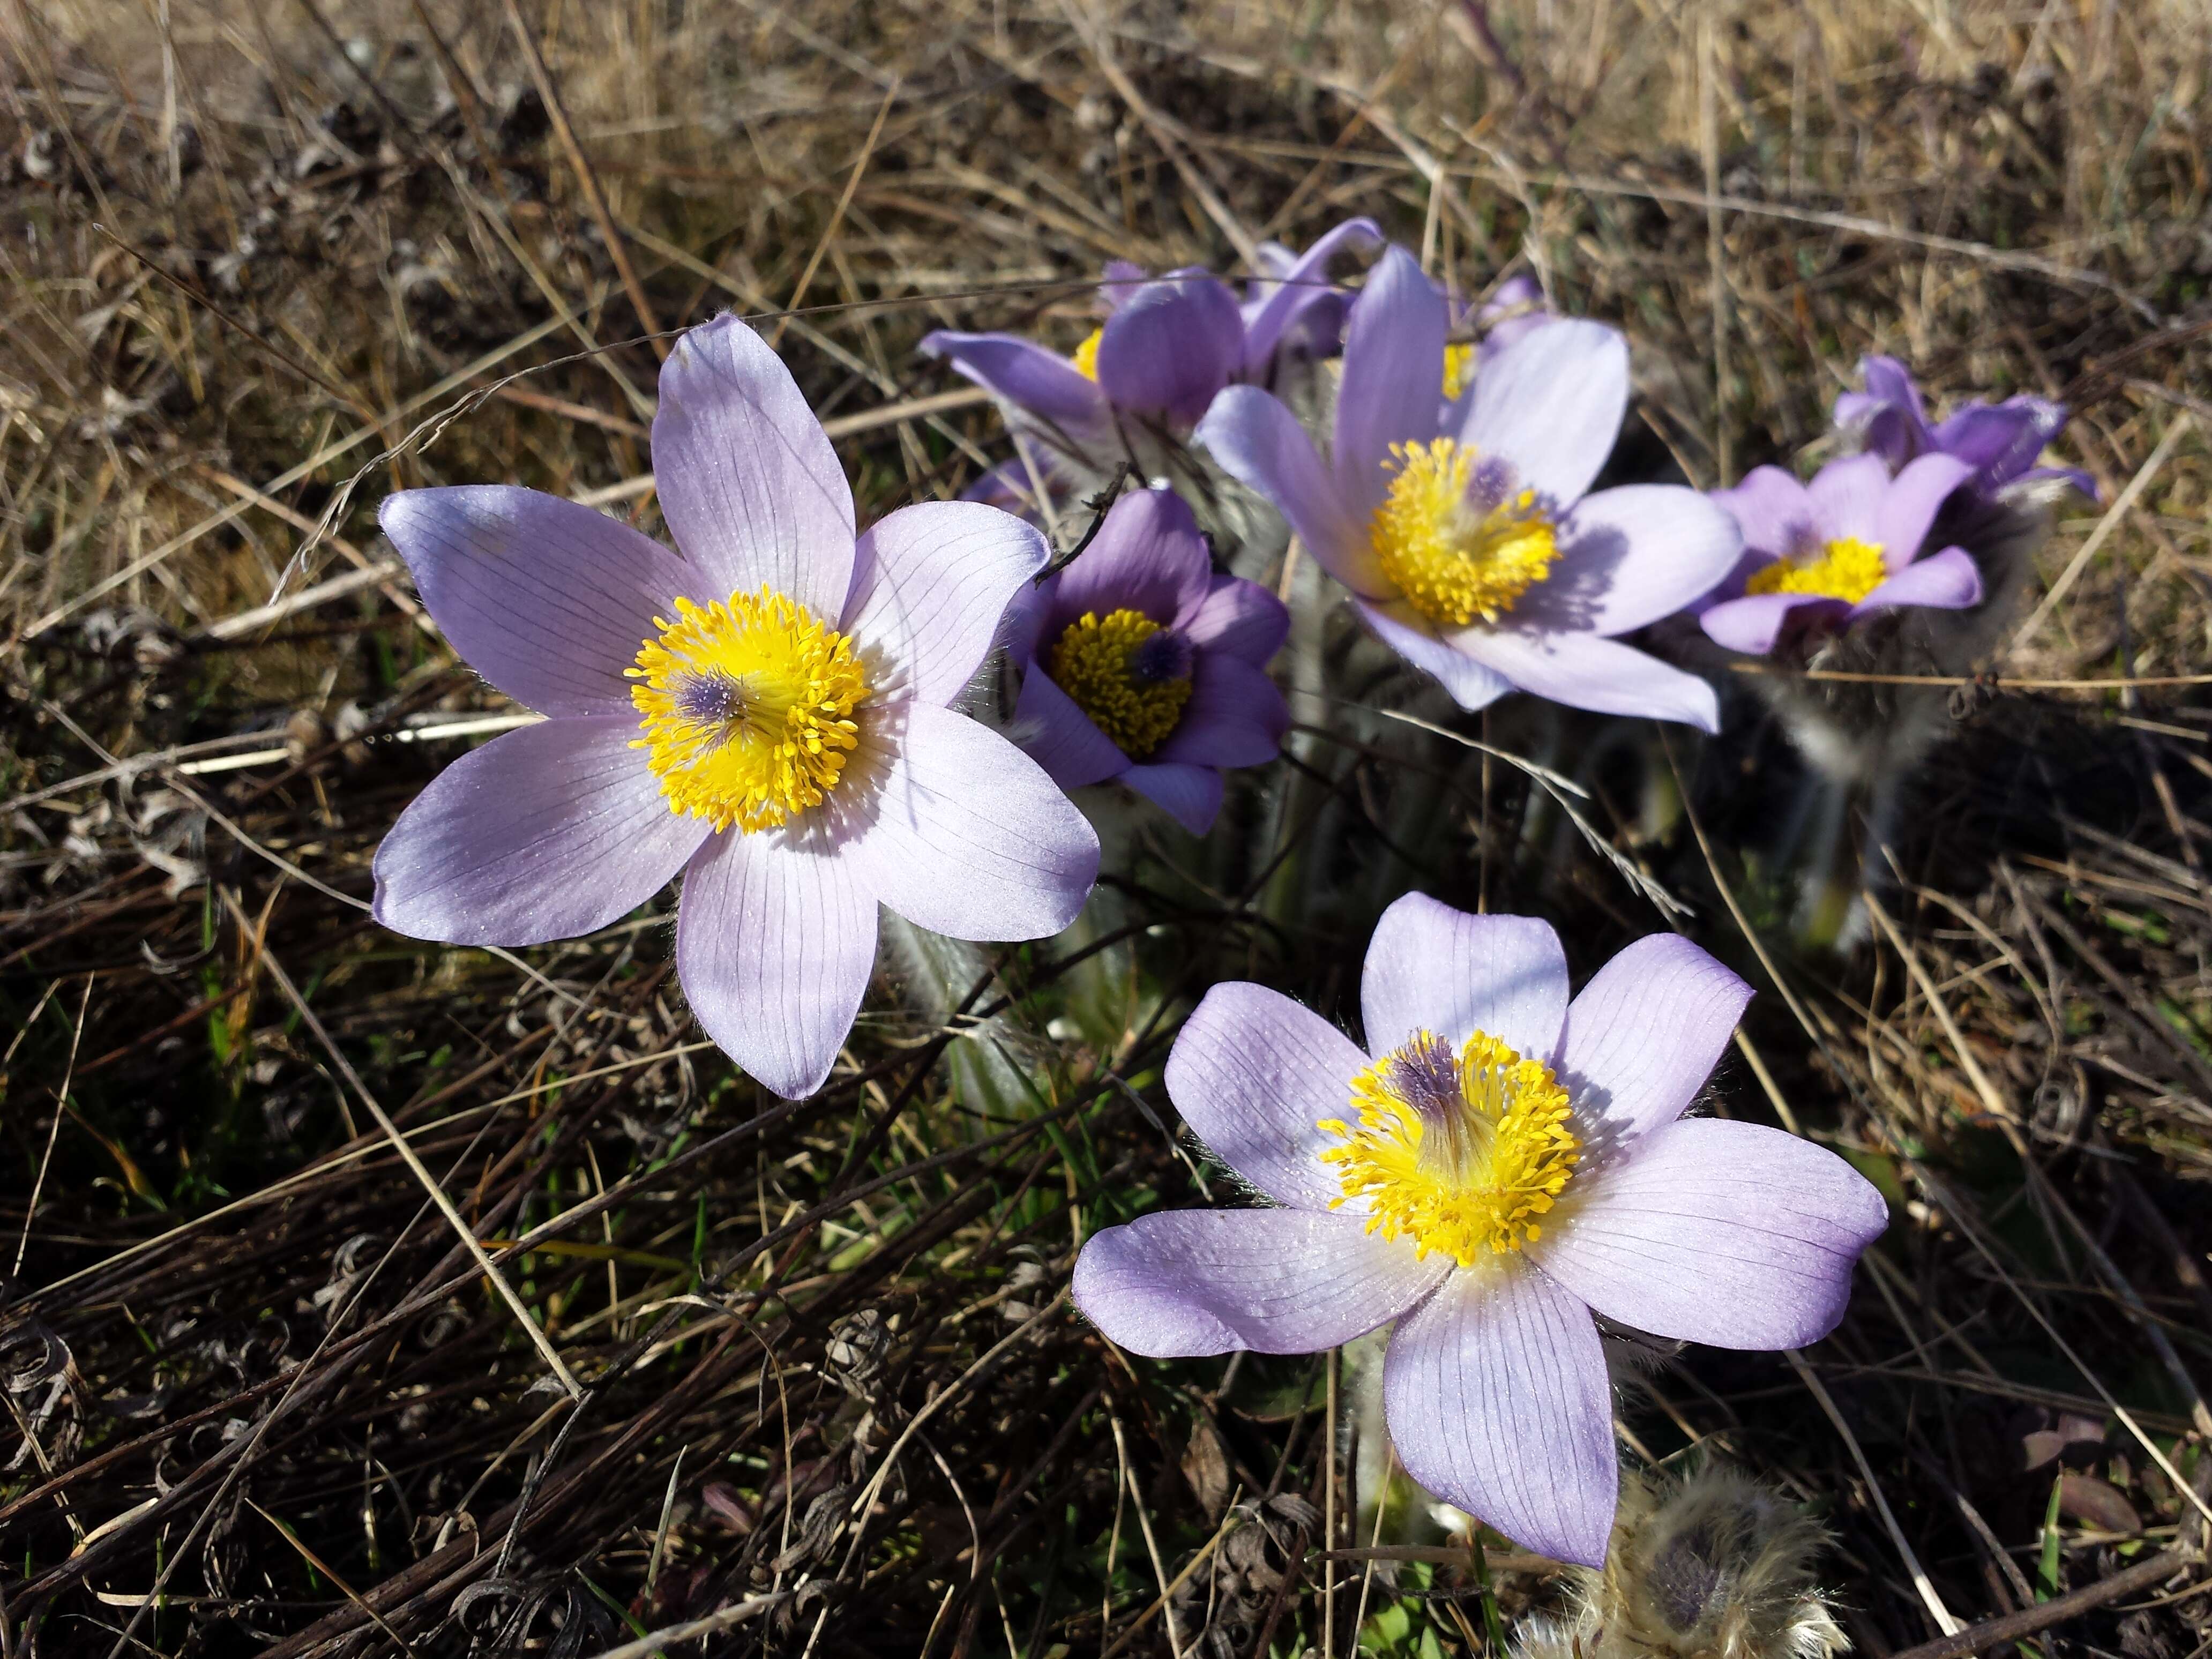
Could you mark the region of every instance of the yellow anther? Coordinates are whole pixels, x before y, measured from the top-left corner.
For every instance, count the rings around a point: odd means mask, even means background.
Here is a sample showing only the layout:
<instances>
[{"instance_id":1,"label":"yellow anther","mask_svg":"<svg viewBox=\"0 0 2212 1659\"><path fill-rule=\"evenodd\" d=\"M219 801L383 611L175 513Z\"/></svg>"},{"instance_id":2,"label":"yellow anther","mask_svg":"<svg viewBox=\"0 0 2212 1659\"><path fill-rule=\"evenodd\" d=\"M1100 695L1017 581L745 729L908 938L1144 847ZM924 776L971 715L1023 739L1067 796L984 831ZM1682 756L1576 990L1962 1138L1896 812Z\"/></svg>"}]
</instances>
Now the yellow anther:
<instances>
[{"instance_id":1,"label":"yellow anther","mask_svg":"<svg viewBox=\"0 0 2212 1659\"><path fill-rule=\"evenodd\" d=\"M1748 594L1779 593L1826 597L1856 604L1887 578L1883 546L1850 537L1829 541L1818 558L1802 562L1785 556L1752 574L1745 586Z\"/></svg>"},{"instance_id":2,"label":"yellow anther","mask_svg":"<svg viewBox=\"0 0 2212 1659\"><path fill-rule=\"evenodd\" d=\"M1395 470L1387 495L1371 519L1369 538L1384 574L1421 614L1452 628L1498 621L1528 587L1543 579L1558 556L1555 527L1531 490L1523 489L1492 505L1473 493L1479 459L1474 450L1445 436L1424 443L1393 446Z\"/></svg>"},{"instance_id":3,"label":"yellow anther","mask_svg":"<svg viewBox=\"0 0 2212 1659\"><path fill-rule=\"evenodd\" d=\"M1190 647L1185 640L1132 608L1113 610L1103 619L1088 611L1066 628L1051 650L1047 669L1051 678L1131 760L1144 760L1174 732L1192 690Z\"/></svg>"}]
</instances>

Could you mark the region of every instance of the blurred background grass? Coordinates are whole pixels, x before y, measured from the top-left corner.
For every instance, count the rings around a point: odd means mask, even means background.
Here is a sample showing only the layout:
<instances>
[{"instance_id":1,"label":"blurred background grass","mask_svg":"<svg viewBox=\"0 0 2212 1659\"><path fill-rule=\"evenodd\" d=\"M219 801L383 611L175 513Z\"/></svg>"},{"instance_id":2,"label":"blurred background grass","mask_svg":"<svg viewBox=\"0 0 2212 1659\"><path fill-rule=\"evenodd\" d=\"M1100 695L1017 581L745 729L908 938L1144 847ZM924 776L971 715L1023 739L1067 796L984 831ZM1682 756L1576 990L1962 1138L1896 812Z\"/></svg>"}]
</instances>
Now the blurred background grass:
<instances>
[{"instance_id":1,"label":"blurred background grass","mask_svg":"<svg viewBox=\"0 0 2212 1659\"><path fill-rule=\"evenodd\" d=\"M1838 1536L1825 1568L1853 1641L1876 1656L2089 1585L2193 1536L2188 1482L2207 1490L2212 890L2204 866L2212 703L2185 679L2206 667L2211 240L2203 9L2184 0L1328 4L1320 0L388 3L15 0L0 125L0 1140L1 1631L10 1650L592 1652L705 1617L731 1650L987 1653L1459 1651L1559 1595L1544 1563L1340 1555L1438 1540L1357 1405L1363 1358L1149 1364L1109 1352L1060 1296L1080 1238L1150 1206L1234 1196L1177 1135L1158 1071L1182 1013L1212 980L1254 976L1347 1016L1372 915L1408 886L1557 921L1579 976L1665 918L1615 861L1681 897L1684 927L1763 988L1714 1108L1820 1136L1881 1183L1895 1211L1844 1328L1801 1360L1692 1351L1624 1385L1626 1455L1720 1455L1810 1505ZM864 515L959 490L1004 449L995 415L911 348L929 327L1012 327L1072 349L1107 258L1238 270L1260 240L1297 242L1364 212L1470 292L1532 269L1559 305L1629 330L1638 394L1619 465L1716 486L1816 439L1864 352L1901 356L1942 399L2031 390L2075 406L2063 449L2105 492L2062 519L2040 574L2064 593L1990 668L2041 685L1961 687L1954 735L1911 792L1871 941L1850 956L1790 959L1766 842L1798 763L1750 710L1716 744L1516 705L1457 726L1573 777L1601 853L1525 772L1372 710L1454 717L1404 678L1341 685L1204 848L1142 817L1109 823L1113 880L1070 939L981 954L893 931L878 989L826 1093L787 1106L735 1074L687 1022L660 906L591 939L512 955L419 945L362 914L376 841L439 764L513 712L452 658L374 526L382 494L417 484L510 479L592 501L657 531L646 437L662 335L726 308L760 317L840 441ZM2212 1598L2130 1598L2036 1641L2146 1659L2201 1656ZM514 1292L508 1305L375 1121L384 1112Z\"/></svg>"}]
</instances>

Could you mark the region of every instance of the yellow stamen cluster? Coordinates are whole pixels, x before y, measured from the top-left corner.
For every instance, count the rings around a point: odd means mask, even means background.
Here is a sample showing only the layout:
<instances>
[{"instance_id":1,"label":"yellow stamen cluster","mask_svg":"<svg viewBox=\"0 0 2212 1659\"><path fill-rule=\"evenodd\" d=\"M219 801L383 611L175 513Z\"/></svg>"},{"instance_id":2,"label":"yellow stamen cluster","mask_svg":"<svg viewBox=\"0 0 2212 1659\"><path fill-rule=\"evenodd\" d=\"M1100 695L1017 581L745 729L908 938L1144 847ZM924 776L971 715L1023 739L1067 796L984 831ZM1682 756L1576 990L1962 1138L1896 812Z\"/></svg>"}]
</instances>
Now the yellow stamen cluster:
<instances>
[{"instance_id":1,"label":"yellow stamen cluster","mask_svg":"<svg viewBox=\"0 0 2212 1659\"><path fill-rule=\"evenodd\" d=\"M1161 625L1133 609L1121 608L1102 618L1088 611L1064 630L1052 649L1048 665L1048 676L1131 760L1144 760L1174 732L1193 688L1188 675L1146 675L1132 660L1143 643L1162 632Z\"/></svg>"},{"instance_id":2,"label":"yellow stamen cluster","mask_svg":"<svg viewBox=\"0 0 2212 1659\"><path fill-rule=\"evenodd\" d=\"M1803 562L1784 556L1755 573L1747 581L1746 591L1751 594L1778 593L1820 596L1857 603L1887 578L1883 546L1846 537L1828 542L1819 558Z\"/></svg>"},{"instance_id":3,"label":"yellow stamen cluster","mask_svg":"<svg viewBox=\"0 0 2212 1659\"><path fill-rule=\"evenodd\" d=\"M672 810L707 818L719 832L734 825L748 834L779 825L819 803L838 781L859 734L854 714L871 690L848 638L817 622L807 607L765 587L701 608L687 599L676 599L677 621L654 618L659 636L645 642L629 673L643 733L631 746L644 749Z\"/></svg>"},{"instance_id":4,"label":"yellow stamen cluster","mask_svg":"<svg viewBox=\"0 0 2212 1659\"><path fill-rule=\"evenodd\" d=\"M1084 377L1095 382L1097 379L1097 358L1103 337L1103 326L1092 330L1077 347L1069 359L1073 365Z\"/></svg>"},{"instance_id":5,"label":"yellow stamen cluster","mask_svg":"<svg viewBox=\"0 0 2212 1659\"><path fill-rule=\"evenodd\" d=\"M1318 1127L1343 1142L1319 1154L1335 1170L1345 1193L1331 1207L1363 1196L1372 1200L1366 1231L1387 1239L1410 1238L1419 1258L1437 1250L1472 1268L1486 1255L1513 1252L1540 1237L1540 1217L1551 1210L1581 1158L1580 1144L1568 1127L1571 1102L1551 1067L1478 1030L1455 1057L1446 1042L1424 1030L1354 1078L1350 1097L1358 1121L1324 1120Z\"/></svg>"},{"instance_id":6,"label":"yellow stamen cluster","mask_svg":"<svg viewBox=\"0 0 2212 1659\"><path fill-rule=\"evenodd\" d=\"M1447 436L1425 442L1393 446L1395 471L1387 496L1372 514L1370 542L1384 574L1421 614L1452 628L1498 621L1528 587L1544 578L1558 555L1554 526L1526 489L1492 507L1469 496L1479 458L1476 451Z\"/></svg>"},{"instance_id":7,"label":"yellow stamen cluster","mask_svg":"<svg viewBox=\"0 0 2212 1659\"><path fill-rule=\"evenodd\" d=\"M1447 400L1456 399L1471 385L1475 367L1476 348L1472 343L1449 343L1444 349L1442 382L1443 397Z\"/></svg>"}]
</instances>

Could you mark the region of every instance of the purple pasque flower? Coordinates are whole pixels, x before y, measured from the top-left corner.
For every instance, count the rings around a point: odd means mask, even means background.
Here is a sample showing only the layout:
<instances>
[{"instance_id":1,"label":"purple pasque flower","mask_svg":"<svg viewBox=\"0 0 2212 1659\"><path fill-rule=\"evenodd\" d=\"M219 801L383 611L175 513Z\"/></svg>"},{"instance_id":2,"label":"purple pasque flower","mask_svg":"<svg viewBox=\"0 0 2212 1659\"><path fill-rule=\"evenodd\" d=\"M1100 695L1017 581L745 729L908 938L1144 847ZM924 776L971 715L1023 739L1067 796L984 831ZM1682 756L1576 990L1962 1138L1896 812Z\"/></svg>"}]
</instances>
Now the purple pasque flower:
<instances>
[{"instance_id":1,"label":"purple pasque flower","mask_svg":"<svg viewBox=\"0 0 2212 1659\"><path fill-rule=\"evenodd\" d=\"M749 327L726 316L684 335L663 368L652 446L662 511L683 556L591 509L525 488L484 486L404 490L385 501L380 519L453 647L496 688L550 718L498 738L448 767L404 812L375 854L375 916L404 935L466 945L526 945L606 927L684 873L675 941L679 977L701 1024L749 1073L787 1098L820 1086L849 1030L873 969L879 902L920 927L966 939L1026 939L1060 932L1079 911L1098 866L1096 834L1042 770L1010 743L950 708L990 649L1007 600L1048 557L1042 538L1010 515L972 503L928 503L896 511L855 538L851 490L831 446L786 368Z\"/></svg>"},{"instance_id":2,"label":"purple pasque flower","mask_svg":"<svg viewBox=\"0 0 2212 1659\"><path fill-rule=\"evenodd\" d=\"M1267 383L1284 355L1322 356L1334 349L1343 301L1323 279L1329 262L1341 252L1377 243L1381 233L1369 219L1353 219L1334 228L1299 256L1278 247L1242 304L1227 285L1197 266L1151 279L1127 261L1109 264L1099 293L1108 315L1072 356L1064 357L1018 335L938 331L924 337L921 346L994 394L1012 424L1089 471L1103 471L1141 442L1145 431L1186 434L1223 387L1234 382Z\"/></svg>"},{"instance_id":3,"label":"purple pasque flower","mask_svg":"<svg viewBox=\"0 0 2212 1659\"><path fill-rule=\"evenodd\" d=\"M1557 317L1549 308L1540 286L1531 275L1517 274L1503 281L1488 299L1477 306L1459 298L1449 287L1439 287L1447 297L1448 337L1467 335L1467 338L1449 337L1444 354L1442 391L1447 406L1443 417L1443 430L1455 430L1463 420L1477 370L1507 346Z\"/></svg>"},{"instance_id":4,"label":"purple pasque flower","mask_svg":"<svg viewBox=\"0 0 2212 1659\"><path fill-rule=\"evenodd\" d=\"M1187 504L1171 490L1146 489L1115 501L1090 547L1014 601L1009 653L1025 672L1015 715L1018 741L1064 790L1118 780L1158 804L1194 835L1209 830L1223 800L1224 768L1261 764L1276 757L1289 718L1283 695L1263 671L1288 634L1289 613L1272 592L1251 581L1212 573L1206 544Z\"/></svg>"},{"instance_id":5,"label":"purple pasque flower","mask_svg":"<svg viewBox=\"0 0 2212 1659\"><path fill-rule=\"evenodd\" d=\"M1713 495L1741 526L1746 550L1741 564L1701 611L1702 626L1713 641L1730 649L1758 655L1771 651L1785 626L1830 632L1880 611L1912 605L1960 611L1979 604L1984 592L1981 573L1967 550L1954 545L1923 556L1923 549L1941 507L1975 476L1972 463L1949 453L1929 453L1909 462L1893 478L1883 457L1870 453L1843 458L1821 469L1808 485L1776 465L1755 468L1738 486Z\"/></svg>"},{"instance_id":6,"label":"purple pasque flower","mask_svg":"<svg viewBox=\"0 0 2212 1659\"><path fill-rule=\"evenodd\" d=\"M1989 496L2015 484L2057 483L2072 487L2094 501L2099 495L2094 478L2081 469L2037 466L2041 452L2062 431L2069 413L2062 404L2022 393L1993 404L1979 400L1962 404L1940 422L1930 424L1917 381L1902 362L1886 356L1870 356L1861 362L1865 391L1838 395L1833 412L1837 428L1860 433L1865 451L1881 456L1894 471L1926 453L1947 453L1971 465L1970 485L1978 495Z\"/></svg>"},{"instance_id":7,"label":"purple pasque flower","mask_svg":"<svg viewBox=\"0 0 2212 1659\"><path fill-rule=\"evenodd\" d=\"M1383 914L1367 954L1361 997L1366 1052L1299 1004L1255 983L1218 984L1188 1020L1167 1061L1166 1087L1186 1121L1224 1163L1279 1208L1158 1212L1098 1233L1084 1246L1073 1278L1075 1303L1117 1345L1153 1357L1310 1352L1338 1346L1395 1318L1382 1377L1386 1419L1402 1463L1416 1480L1528 1547L1591 1567L1602 1562L1618 1492L1610 1388L1593 1314L1663 1337L1744 1349L1795 1347L1825 1336L1845 1310L1855 1260L1888 1219L1879 1193L1836 1154L1776 1128L1682 1116L1727 1046L1750 988L1705 952L1674 934L1646 937L1613 958L1571 1003L1564 952L1551 927L1533 918L1468 915L1412 894Z\"/></svg>"},{"instance_id":8,"label":"purple pasque flower","mask_svg":"<svg viewBox=\"0 0 2212 1659\"><path fill-rule=\"evenodd\" d=\"M1194 434L1228 472L1275 505L1322 565L1346 587L1369 629L1472 710L1516 688L1573 707L1686 721L1710 731L1717 726L1717 702L1710 685L1613 638L1676 611L1728 574L1741 549L1729 516L1692 489L1644 483L1586 494L1615 442L1630 392L1626 343L1618 331L1588 319L1554 319L1531 330L1481 365L1458 428L1443 433L1437 380L1446 337L1446 302L1405 250L1392 246L1376 266L1349 316L1330 460L1325 464L1289 407L1256 387L1231 387L1218 398Z\"/></svg>"}]
</instances>

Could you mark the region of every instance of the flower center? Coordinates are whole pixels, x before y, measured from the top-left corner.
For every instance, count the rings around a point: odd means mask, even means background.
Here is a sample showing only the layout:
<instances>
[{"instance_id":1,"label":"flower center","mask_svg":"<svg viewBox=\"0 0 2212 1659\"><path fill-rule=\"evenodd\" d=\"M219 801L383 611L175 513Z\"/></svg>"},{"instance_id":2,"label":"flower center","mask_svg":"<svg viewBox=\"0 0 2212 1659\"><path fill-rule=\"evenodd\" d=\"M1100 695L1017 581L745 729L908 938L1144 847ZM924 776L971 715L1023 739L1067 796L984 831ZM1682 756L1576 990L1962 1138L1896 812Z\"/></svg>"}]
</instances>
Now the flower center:
<instances>
[{"instance_id":1,"label":"flower center","mask_svg":"<svg viewBox=\"0 0 2212 1659\"><path fill-rule=\"evenodd\" d=\"M1475 366L1476 347L1471 343L1451 343L1445 345L1442 377L1442 394L1447 401L1457 398L1471 384Z\"/></svg>"},{"instance_id":2,"label":"flower center","mask_svg":"<svg viewBox=\"0 0 2212 1659\"><path fill-rule=\"evenodd\" d=\"M849 638L821 624L807 607L764 586L757 593L738 592L704 608L678 598L674 623L656 617L659 637L644 642L629 674L643 734L631 746L642 748L673 811L706 817L719 832L734 825L748 833L775 827L820 802L838 781L859 733L853 714L871 691Z\"/></svg>"},{"instance_id":3,"label":"flower center","mask_svg":"<svg viewBox=\"0 0 2212 1659\"><path fill-rule=\"evenodd\" d=\"M1850 537L1827 541L1819 558L1804 561L1784 556L1752 574L1745 588L1748 594L1783 593L1832 598L1856 604L1887 578L1883 546Z\"/></svg>"},{"instance_id":4,"label":"flower center","mask_svg":"<svg viewBox=\"0 0 2212 1659\"><path fill-rule=\"evenodd\" d=\"M1511 492L1503 466L1482 464L1476 450L1443 436L1428 442L1393 446L1395 475L1384 501L1375 510L1370 527L1370 544L1384 573L1416 609L1433 620L1454 627L1497 621L1529 586L1543 579L1558 556L1555 527L1530 489Z\"/></svg>"},{"instance_id":5,"label":"flower center","mask_svg":"<svg viewBox=\"0 0 2212 1659\"><path fill-rule=\"evenodd\" d=\"M1367 1231L1388 1240L1409 1237L1419 1258L1437 1250L1471 1268L1485 1255L1516 1251L1540 1235L1536 1218L1550 1211L1581 1158L1580 1143L1567 1126L1571 1101L1550 1066L1482 1032L1472 1034L1456 1057L1443 1040L1423 1030L1353 1079L1350 1096L1358 1122L1328 1120L1317 1126L1342 1141L1319 1156L1334 1167L1345 1193L1331 1207L1364 1195L1372 1200Z\"/></svg>"},{"instance_id":6,"label":"flower center","mask_svg":"<svg viewBox=\"0 0 2212 1659\"><path fill-rule=\"evenodd\" d=\"M1097 379L1097 359L1103 336L1103 326L1094 329L1080 342L1071 356L1070 361L1078 372L1094 383Z\"/></svg>"},{"instance_id":7,"label":"flower center","mask_svg":"<svg viewBox=\"0 0 2212 1659\"><path fill-rule=\"evenodd\" d=\"M1193 649L1187 638L1130 608L1121 608L1102 619L1088 611L1064 630L1050 653L1048 674L1102 732L1133 760L1143 760L1173 732L1192 690Z\"/></svg>"}]
</instances>

